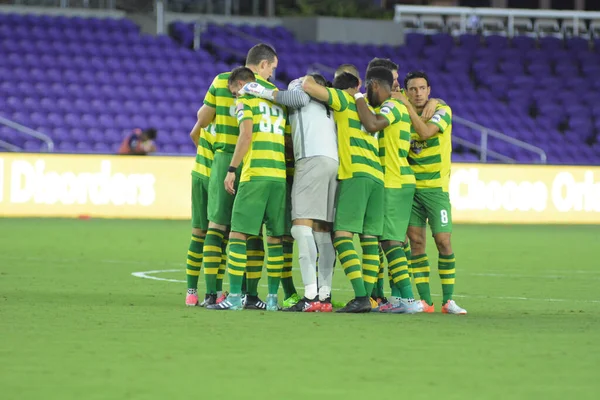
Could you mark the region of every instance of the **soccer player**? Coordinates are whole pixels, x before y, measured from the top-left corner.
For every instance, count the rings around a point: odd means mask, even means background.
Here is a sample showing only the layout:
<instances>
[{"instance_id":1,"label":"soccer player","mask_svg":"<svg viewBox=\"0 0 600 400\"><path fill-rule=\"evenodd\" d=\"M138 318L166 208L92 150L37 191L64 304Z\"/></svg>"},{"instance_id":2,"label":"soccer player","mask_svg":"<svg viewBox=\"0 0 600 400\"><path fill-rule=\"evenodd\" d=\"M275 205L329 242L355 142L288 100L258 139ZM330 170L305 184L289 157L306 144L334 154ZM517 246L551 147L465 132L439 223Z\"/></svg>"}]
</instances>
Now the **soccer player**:
<instances>
[{"instance_id":1,"label":"soccer player","mask_svg":"<svg viewBox=\"0 0 600 400\"><path fill-rule=\"evenodd\" d=\"M426 122L421 119L421 111L428 100L431 92L428 76L423 72L409 72L404 79L404 84L409 101L405 101L412 123L411 146L408 158L416 177L416 189L408 231L412 249L412 272L425 312L434 312L434 306L431 297L429 282L430 268L426 251L426 223L429 223L439 253L438 269L443 291L442 312L450 314L467 314L466 310L458 306L452 298L455 284L455 257L451 244L452 221L450 200L448 191L450 175L451 155L452 112L449 106L439 104L433 117Z\"/></svg>"},{"instance_id":2,"label":"soccer player","mask_svg":"<svg viewBox=\"0 0 600 400\"><path fill-rule=\"evenodd\" d=\"M235 100L228 88L229 71L216 76L204 98L204 104L200 110L201 126L207 126L214 118L215 122L216 138L214 146L215 154L209 184L208 218L209 224L204 246L203 260L206 283L206 304L215 304L219 298L218 287L221 282L218 278L218 270L222 257L222 248L231 220L231 214L234 196L226 191L223 185L233 154L239 133L235 111ZM260 279L264 261L264 246L262 236L251 236L248 241L248 263L245 306L250 309L266 309L266 304L258 298L258 283ZM271 89L276 87L268 81L278 64L277 54L273 48L265 44L258 44L249 50L246 60L246 66L255 73L257 83Z\"/></svg>"},{"instance_id":3,"label":"soccer player","mask_svg":"<svg viewBox=\"0 0 600 400\"><path fill-rule=\"evenodd\" d=\"M192 170L192 194L191 198L192 208L192 236L187 255L187 266L186 271L187 283L186 306L192 306L199 305L197 290L198 283L203 257L203 247L208 226L207 212L208 194L208 185L213 158L213 145L215 138L214 124L210 124L205 131L200 125L200 121L197 121L190 134L191 139L197 147L197 153L195 159L194 167Z\"/></svg>"},{"instance_id":4,"label":"soccer player","mask_svg":"<svg viewBox=\"0 0 600 400\"><path fill-rule=\"evenodd\" d=\"M296 79L290 83L287 91L274 91L248 85L244 87L245 92L288 106L291 124L295 165L295 172L292 190L292 212L293 226L290 231L298 246L298 259L305 289L304 297L294 305L283 309L286 311L309 312L331 312L331 286L333 271L336 260L330 231L333 220L334 203L337 184L338 156L335 124L332 111L327 104L313 99L302 90L302 79ZM311 74L318 84L325 87L327 83L324 77L318 74ZM316 266L318 260L319 266L319 281L317 284Z\"/></svg>"},{"instance_id":5,"label":"soccer player","mask_svg":"<svg viewBox=\"0 0 600 400\"><path fill-rule=\"evenodd\" d=\"M236 113L239 124L239 138L224 181L224 186L229 194L236 193L235 183L238 169L243 161L243 165L239 185L233 206L230 238L227 263L230 280L230 295L221 303L207 306L208 309L225 310L239 310L243 308L241 293L242 280L246 266L247 237L259 235L264 220L267 231L268 255L267 259L268 291L266 311L275 311L279 309L277 296L284 260L281 239L284 233L286 182L285 143L284 135L287 124L287 116L285 110L271 101L244 94L237 99ZM247 83L256 79L252 70L245 67L240 67L233 70L228 79L229 90L236 94Z\"/></svg>"},{"instance_id":6,"label":"soccer player","mask_svg":"<svg viewBox=\"0 0 600 400\"><path fill-rule=\"evenodd\" d=\"M336 214L334 220L334 245L345 273L351 281L356 296L346 306L338 311L351 313L370 312L373 306L369 299L379 271L378 237L383 231L383 170L380 163L377 136L364 131L357 113L354 95L359 96L360 81L355 75L345 72L338 75L334 80L333 88L326 88L320 85L310 76L304 77L303 88L313 98L325 102L333 109L338 135L338 146L339 162L338 175L339 183L336 202ZM352 239L356 233L360 235L363 254L362 267Z\"/></svg>"},{"instance_id":7,"label":"soccer player","mask_svg":"<svg viewBox=\"0 0 600 400\"><path fill-rule=\"evenodd\" d=\"M394 79L391 71L384 67L371 67L365 76L369 106L375 107L375 114L372 113L363 97L357 96L356 105L361 122L368 132L379 132L379 154L384 170L384 224L380 242L388 261L388 270L395 288L401 293L401 297L392 297L390 303L379 306L379 311L397 313L414 313L422 311L421 303L414 300L406 255L404 251L404 243L410 218L415 187L415 176L407 160L407 156L410 148L410 118L405 106L391 97Z\"/></svg>"}]
</instances>

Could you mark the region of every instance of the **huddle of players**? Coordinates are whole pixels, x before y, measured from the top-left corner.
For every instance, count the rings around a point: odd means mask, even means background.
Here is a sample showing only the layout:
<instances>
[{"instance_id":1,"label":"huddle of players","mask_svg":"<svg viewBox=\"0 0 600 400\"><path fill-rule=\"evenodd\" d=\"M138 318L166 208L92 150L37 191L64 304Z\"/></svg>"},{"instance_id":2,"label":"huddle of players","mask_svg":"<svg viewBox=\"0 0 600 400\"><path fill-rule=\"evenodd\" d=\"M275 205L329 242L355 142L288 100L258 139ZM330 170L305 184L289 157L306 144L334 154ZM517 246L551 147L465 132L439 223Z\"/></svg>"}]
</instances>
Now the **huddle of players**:
<instances>
[{"instance_id":1,"label":"huddle of players","mask_svg":"<svg viewBox=\"0 0 600 400\"><path fill-rule=\"evenodd\" d=\"M355 66L347 65L338 68L332 87L327 87L324 77L315 74L292 81L288 91L279 91L267 81L278 62L275 50L261 43L249 51L246 65L216 77L206 96L191 137L199 147L192 179L192 234L187 263L188 291L185 304L198 305L197 285L201 264L205 270L207 293L202 304L209 309L253 309L279 310L277 294L281 280L285 295L284 305L288 311L331 311L331 282L336 251L356 297L338 311L356 313L373 311L400 313L434 312L429 287L429 265L425 249L425 224L429 220L440 255L438 264L443 290L442 313L467 314L452 299L454 283L454 256L450 245L451 213L448 191L451 145L451 111L447 104L428 102L430 87L425 73L409 73L405 80L406 96L398 90L397 67L391 60L375 59L369 65L366 76L367 102L359 90L362 84ZM292 242L290 236L297 242L305 295L300 299L291 280ZM264 257L261 232L263 223L267 231L267 262L268 294L266 304L259 299L257 289ZM388 302L383 295L383 257L387 258L389 280L393 295ZM292 151L295 159L295 175L290 186L286 175ZM226 265L230 276L230 293L226 296L221 289ZM353 234L359 234L363 253L362 266L353 242ZM413 274L421 301L414 300L409 272ZM435 112L424 121L421 116L426 104ZM411 256L407 233L414 248ZM285 218L291 214L293 225Z\"/></svg>"}]
</instances>

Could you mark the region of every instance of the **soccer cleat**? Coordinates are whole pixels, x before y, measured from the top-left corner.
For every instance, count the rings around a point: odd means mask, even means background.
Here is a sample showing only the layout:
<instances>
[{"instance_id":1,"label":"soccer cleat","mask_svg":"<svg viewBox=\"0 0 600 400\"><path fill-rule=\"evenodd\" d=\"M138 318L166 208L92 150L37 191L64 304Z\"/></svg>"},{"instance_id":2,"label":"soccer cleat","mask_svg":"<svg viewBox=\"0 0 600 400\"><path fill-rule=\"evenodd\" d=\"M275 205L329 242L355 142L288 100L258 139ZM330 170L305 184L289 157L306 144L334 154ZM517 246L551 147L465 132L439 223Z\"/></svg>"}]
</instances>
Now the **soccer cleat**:
<instances>
[{"instance_id":1,"label":"soccer cleat","mask_svg":"<svg viewBox=\"0 0 600 400\"><path fill-rule=\"evenodd\" d=\"M369 313L372 309L372 305L369 296L365 296L363 297L357 297L348 302L346 306L336 311L338 313Z\"/></svg>"},{"instance_id":2,"label":"soccer cleat","mask_svg":"<svg viewBox=\"0 0 600 400\"><path fill-rule=\"evenodd\" d=\"M413 314L417 313L422 312L422 305L420 301L402 299L400 302L395 303L388 303L387 305L380 307L380 312L386 313L409 314Z\"/></svg>"},{"instance_id":3,"label":"soccer cleat","mask_svg":"<svg viewBox=\"0 0 600 400\"><path fill-rule=\"evenodd\" d=\"M379 297L375 299L377 306L372 309L373 312L379 312L381 307L384 306L389 303L388 299L384 297L381 298Z\"/></svg>"},{"instance_id":4,"label":"soccer cleat","mask_svg":"<svg viewBox=\"0 0 600 400\"><path fill-rule=\"evenodd\" d=\"M215 310L234 310L236 311L243 310L242 300L240 295L229 295L225 300L220 303L206 306L206 309Z\"/></svg>"},{"instance_id":5,"label":"soccer cleat","mask_svg":"<svg viewBox=\"0 0 600 400\"><path fill-rule=\"evenodd\" d=\"M280 309L279 305L278 304L278 299L276 294L270 294L267 296L266 309L268 311L279 311Z\"/></svg>"},{"instance_id":6,"label":"soccer cleat","mask_svg":"<svg viewBox=\"0 0 600 400\"><path fill-rule=\"evenodd\" d=\"M448 300L442 307L442 313L446 314L465 315L467 314L467 310L464 309L457 305L454 300Z\"/></svg>"},{"instance_id":7,"label":"soccer cleat","mask_svg":"<svg viewBox=\"0 0 600 400\"><path fill-rule=\"evenodd\" d=\"M206 306L217 304L217 298L216 294L206 294L204 299L203 302L199 305L202 307L208 307Z\"/></svg>"},{"instance_id":8,"label":"soccer cleat","mask_svg":"<svg viewBox=\"0 0 600 400\"><path fill-rule=\"evenodd\" d=\"M377 301L371 297L369 297L369 299L371 307L371 312L377 312L378 310L379 305Z\"/></svg>"},{"instance_id":9,"label":"soccer cleat","mask_svg":"<svg viewBox=\"0 0 600 400\"><path fill-rule=\"evenodd\" d=\"M317 297L311 300L304 297L302 299L292 306L283 309L282 311L297 312L321 312L321 304Z\"/></svg>"},{"instance_id":10,"label":"soccer cleat","mask_svg":"<svg viewBox=\"0 0 600 400\"><path fill-rule=\"evenodd\" d=\"M422 308L423 308L422 312L427 313L434 313L435 311L434 305L429 305L426 301L422 300L421 299Z\"/></svg>"},{"instance_id":11,"label":"soccer cleat","mask_svg":"<svg viewBox=\"0 0 600 400\"><path fill-rule=\"evenodd\" d=\"M227 291L223 291L221 295L216 300L216 302L217 304L225 300L229 294Z\"/></svg>"},{"instance_id":12,"label":"soccer cleat","mask_svg":"<svg viewBox=\"0 0 600 400\"><path fill-rule=\"evenodd\" d=\"M246 295L245 297L244 295L243 305L244 309L253 310L264 310L267 308L267 304L263 301L257 296Z\"/></svg>"},{"instance_id":13,"label":"soccer cleat","mask_svg":"<svg viewBox=\"0 0 600 400\"><path fill-rule=\"evenodd\" d=\"M320 301L320 312L332 312L333 310L332 302L330 297L329 297L324 300Z\"/></svg>"},{"instance_id":14,"label":"soccer cleat","mask_svg":"<svg viewBox=\"0 0 600 400\"><path fill-rule=\"evenodd\" d=\"M290 308L296 304L301 301L301 299L296 292L289 297L283 301L283 307L286 308Z\"/></svg>"},{"instance_id":15,"label":"soccer cleat","mask_svg":"<svg viewBox=\"0 0 600 400\"><path fill-rule=\"evenodd\" d=\"M188 293L186 296L185 302L186 306L198 306L199 299L197 294L192 294Z\"/></svg>"}]
</instances>

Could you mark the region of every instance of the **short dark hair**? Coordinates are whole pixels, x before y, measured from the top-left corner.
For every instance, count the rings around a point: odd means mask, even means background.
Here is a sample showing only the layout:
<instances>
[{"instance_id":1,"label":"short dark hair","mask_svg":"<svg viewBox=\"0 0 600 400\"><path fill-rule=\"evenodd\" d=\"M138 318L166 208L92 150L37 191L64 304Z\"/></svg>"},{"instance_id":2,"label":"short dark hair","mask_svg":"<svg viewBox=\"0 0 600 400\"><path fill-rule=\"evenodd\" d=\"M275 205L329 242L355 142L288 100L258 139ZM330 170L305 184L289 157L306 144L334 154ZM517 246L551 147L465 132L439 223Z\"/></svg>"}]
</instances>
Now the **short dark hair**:
<instances>
[{"instance_id":1,"label":"short dark hair","mask_svg":"<svg viewBox=\"0 0 600 400\"><path fill-rule=\"evenodd\" d=\"M359 86L359 81L358 77L351 73L347 72L342 72L341 74L337 75L334 79L333 83L333 87L337 89L344 90L350 88L355 88Z\"/></svg>"},{"instance_id":2,"label":"short dark hair","mask_svg":"<svg viewBox=\"0 0 600 400\"><path fill-rule=\"evenodd\" d=\"M276 50L273 47L265 43L261 43L254 46L248 51L246 59L246 65L257 65L265 60L267 61L272 64L277 56Z\"/></svg>"},{"instance_id":3,"label":"short dark hair","mask_svg":"<svg viewBox=\"0 0 600 400\"><path fill-rule=\"evenodd\" d=\"M371 60L368 65L367 70L368 70L375 67L383 67L392 71L397 71L399 67L398 68L398 64L395 63L389 59L385 58L378 58L376 57Z\"/></svg>"},{"instance_id":4,"label":"short dark hair","mask_svg":"<svg viewBox=\"0 0 600 400\"><path fill-rule=\"evenodd\" d=\"M347 64L342 64L338 67L336 71L335 70L334 78L343 73L349 73L353 75L357 78L360 79L360 75L356 66L355 65L346 63Z\"/></svg>"},{"instance_id":5,"label":"short dark hair","mask_svg":"<svg viewBox=\"0 0 600 400\"><path fill-rule=\"evenodd\" d=\"M228 85L232 85L234 83L239 80L244 81L255 81L256 79L253 71L246 67L238 67L232 70L228 79Z\"/></svg>"},{"instance_id":6,"label":"short dark hair","mask_svg":"<svg viewBox=\"0 0 600 400\"><path fill-rule=\"evenodd\" d=\"M391 70L382 66L378 66L368 69L366 75L366 82L367 86L371 81L378 81L379 83L388 85L390 89L393 85L394 79Z\"/></svg>"},{"instance_id":7,"label":"short dark hair","mask_svg":"<svg viewBox=\"0 0 600 400\"><path fill-rule=\"evenodd\" d=\"M327 81L324 76L318 73L309 74L311 75L314 79L319 85L327 87Z\"/></svg>"},{"instance_id":8,"label":"short dark hair","mask_svg":"<svg viewBox=\"0 0 600 400\"><path fill-rule=\"evenodd\" d=\"M145 129L143 132L148 138L152 140L156 139L157 135L157 130L154 128L147 128L149 129Z\"/></svg>"},{"instance_id":9,"label":"short dark hair","mask_svg":"<svg viewBox=\"0 0 600 400\"><path fill-rule=\"evenodd\" d=\"M428 76L425 72L421 71L411 71L405 76L404 83L404 88L408 89L408 82L413 79L421 78L425 80L427 83L428 88L430 86L430 82Z\"/></svg>"}]
</instances>

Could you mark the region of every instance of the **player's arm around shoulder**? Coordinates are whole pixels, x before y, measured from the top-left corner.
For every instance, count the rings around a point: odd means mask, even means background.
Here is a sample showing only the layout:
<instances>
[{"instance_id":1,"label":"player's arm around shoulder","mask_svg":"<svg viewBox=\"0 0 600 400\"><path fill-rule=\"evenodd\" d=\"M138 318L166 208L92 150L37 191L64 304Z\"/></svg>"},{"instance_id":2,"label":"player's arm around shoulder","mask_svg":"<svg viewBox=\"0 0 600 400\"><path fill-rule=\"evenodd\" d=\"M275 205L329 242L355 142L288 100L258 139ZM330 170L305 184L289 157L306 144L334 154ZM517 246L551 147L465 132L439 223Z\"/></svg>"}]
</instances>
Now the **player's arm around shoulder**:
<instances>
[{"instance_id":1,"label":"player's arm around shoulder","mask_svg":"<svg viewBox=\"0 0 600 400\"><path fill-rule=\"evenodd\" d=\"M372 133L378 132L384 129L391 124L386 114L378 114L374 113L372 109L367 105L366 101L361 93L355 93L355 101L358 114L362 125L367 132Z\"/></svg>"},{"instance_id":2,"label":"player's arm around shoulder","mask_svg":"<svg viewBox=\"0 0 600 400\"><path fill-rule=\"evenodd\" d=\"M312 76L304 76L302 83L302 88L307 94L315 99L323 102L327 102L335 111L342 111L341 107L343 102L339 98L339 93L336 92L342 92L331 88L327 88L318 84Z\"/></svg>"},{"instance_id":3,"label":"player's arm around shoulder","mask_svg":"<svg viewBox=\"0 0 600 400\"><path fill-rule=\"evenodd\" d=\"M436 135L439 131L439 127L432 123L428 122L424 122L413 106L410 102L405 96L397 98L406 108L410 117L411 123L415 131L419 136L421 140L426 140Z\"/></svg>"}]
</instances>

